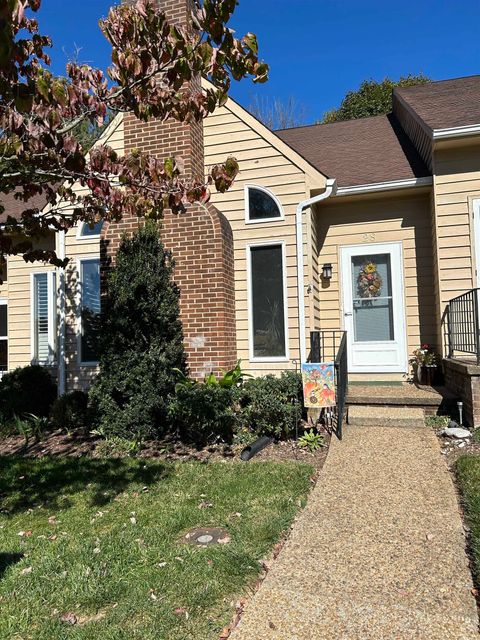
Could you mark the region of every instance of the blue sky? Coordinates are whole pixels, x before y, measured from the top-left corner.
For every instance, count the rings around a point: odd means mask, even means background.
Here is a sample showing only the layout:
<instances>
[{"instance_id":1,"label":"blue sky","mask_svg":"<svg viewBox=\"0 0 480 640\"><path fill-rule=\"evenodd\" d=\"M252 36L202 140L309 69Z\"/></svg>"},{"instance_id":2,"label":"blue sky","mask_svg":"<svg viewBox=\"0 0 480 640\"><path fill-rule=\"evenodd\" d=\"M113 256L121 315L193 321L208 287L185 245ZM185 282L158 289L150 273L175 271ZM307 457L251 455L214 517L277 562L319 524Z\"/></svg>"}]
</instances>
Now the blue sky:
<instances>
[{"instance_id":1,"label":"blue sky","mask_svg":"<svg viewBox=\"0 0 480 640\"><path fill-rule=\"evenodd\" d=\"M257 34L261 47L261 56L271 65L271 75L268 84L256 86L247 80L233 85L232 96L248 107L254 95L285 99L293 95L305 108L306 122L315 121L328 109L338 105L347 91L355 88L366 78L381 79L386 76L397 78L401 75L422 72L436 80L480 73L480 0L404 0L399 4L375 0L241 0L232 25L239 34L249 30ZM67 59L80 46L80 60L105 68L109 62L109 49L97 25L98 19L106 14L111 3L107 0L43 0L39 18L41 31L52 36L54 41L53 59L55 72L62 72Z\"/></svg>"}]
</instances>

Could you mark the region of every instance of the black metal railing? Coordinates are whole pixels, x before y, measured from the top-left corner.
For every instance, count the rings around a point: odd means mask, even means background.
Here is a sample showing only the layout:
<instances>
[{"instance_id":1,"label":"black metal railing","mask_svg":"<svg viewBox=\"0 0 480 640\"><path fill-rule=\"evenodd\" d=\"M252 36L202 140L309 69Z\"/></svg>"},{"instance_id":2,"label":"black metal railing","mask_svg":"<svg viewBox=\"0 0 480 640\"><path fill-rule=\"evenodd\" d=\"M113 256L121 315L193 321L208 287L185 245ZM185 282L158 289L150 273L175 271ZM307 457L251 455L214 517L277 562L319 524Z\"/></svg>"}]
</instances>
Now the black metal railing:
<instances>
[{"instance_id":1,"label":"black metal railing","mask_svg":"<svg viewBox=\"0 0 480 640\"><path fill-rule=\"evenodd\" d=\"M346 417L346 399L348 388L347 340L346 331L314 331L310 332L310 349L309 362L334 362L335 368L335 380L336 406L324 410L328 422L339 439L342 439L343 427Z\"/></svg>"},{"instance_id":2,"label":"black metal railing","mask_svg":"<svg viewBox=\"0 0 480 640\"><path fill-rule=\"evenodd\" d=\"M475 356L477 364L480 364L480 335L479 302L480 289L476 288L467 292L450 300L446 308L445 319L446 339L449 357L454 358L463 355Z\"/></svg>"}]
</instances>

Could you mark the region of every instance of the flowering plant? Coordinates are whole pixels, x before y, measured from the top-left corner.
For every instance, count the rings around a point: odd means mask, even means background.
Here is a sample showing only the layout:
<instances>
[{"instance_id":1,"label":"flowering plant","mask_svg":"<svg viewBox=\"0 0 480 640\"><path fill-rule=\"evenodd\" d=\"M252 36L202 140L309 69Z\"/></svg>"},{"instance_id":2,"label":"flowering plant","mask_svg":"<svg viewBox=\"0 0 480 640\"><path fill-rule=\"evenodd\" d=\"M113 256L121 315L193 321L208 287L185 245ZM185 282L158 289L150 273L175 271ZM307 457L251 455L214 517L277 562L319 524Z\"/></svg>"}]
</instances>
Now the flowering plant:
<instances>
[{"instance_id":1,"label":"flowering plant","mask_svg":"<svg viewBox=\"0 0 480 640\"><path fill-rule=\"evenodd\" d=\"M373 261L369 261L361 268L358 278L358 288L362 298L372 298L380 295L382 284L382 279L377 270L377 266Z\"/></svg>"},{"instance_id":2,"label":"flowering plant","mask_svg":"<svg viewBox=\"0 0 480 640\"><path fill-rule=\"evenodd\" d=\"M437 356L435 352L431 349L430 345L426 344L422 344L419 348L414 351L411 359L410 360L410 364L418 366L436 366L437 362Z\"/></svg>"}]
</instances>

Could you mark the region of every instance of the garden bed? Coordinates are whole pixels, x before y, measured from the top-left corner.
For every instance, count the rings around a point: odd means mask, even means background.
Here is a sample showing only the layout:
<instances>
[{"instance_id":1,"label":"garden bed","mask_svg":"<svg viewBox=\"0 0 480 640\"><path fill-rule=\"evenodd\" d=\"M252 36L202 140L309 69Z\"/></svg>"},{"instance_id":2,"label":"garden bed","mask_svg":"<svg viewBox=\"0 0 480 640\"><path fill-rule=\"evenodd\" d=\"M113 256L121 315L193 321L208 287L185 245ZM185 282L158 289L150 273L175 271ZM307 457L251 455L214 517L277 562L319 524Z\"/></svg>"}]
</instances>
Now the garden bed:
<instances>
[{"instance_id":1,"label":"garden bed","mask_svg":"<svg viewBox=\"0 0 480 640\"><path fill-rule=\"evenodd\" d=\"M103 457L105 448L103 440L88 434L83 435L78 433L67 434L62 431L55 431L45 435L41 441L37 442L31 441L26 447L24 438L18 435L11 435L0 440L0 456L10 456L15 455L36 458L41 458L47 456L77 457L82 456ZM142 458L154 458L158 460L173 461L201 461L238 460L244 444L229 445L224 443L198 448L186 445L171 439L149 441L144 444L137 455ZM298 447L293 440L280 441L271 444L254 457L255 461L292 461L303 462L313 465L318 473L324 463L328 452L330 437L327 433L325 437L325 447L311 453L308 449Z\"/></svg>"},{"instance_id":2,"label":"garden bed","mask_svg":"<svg viewBox=\"0 0 480 640\"><path fill-rule=\"evenodd\" d=\"M291 524L311 487L312 466L295 462L208 463L163 461L140 459L106 459L62 457L33 458L8 456L0 458L0 549L0 638L94 638L183 640L189 638L215 639L235 615L238 598L253 588L261 571L262 563ZM185 533L194 527L220 527L228 531L228 543L201 547L182 543Z\"/></svg>"}]
</instances>

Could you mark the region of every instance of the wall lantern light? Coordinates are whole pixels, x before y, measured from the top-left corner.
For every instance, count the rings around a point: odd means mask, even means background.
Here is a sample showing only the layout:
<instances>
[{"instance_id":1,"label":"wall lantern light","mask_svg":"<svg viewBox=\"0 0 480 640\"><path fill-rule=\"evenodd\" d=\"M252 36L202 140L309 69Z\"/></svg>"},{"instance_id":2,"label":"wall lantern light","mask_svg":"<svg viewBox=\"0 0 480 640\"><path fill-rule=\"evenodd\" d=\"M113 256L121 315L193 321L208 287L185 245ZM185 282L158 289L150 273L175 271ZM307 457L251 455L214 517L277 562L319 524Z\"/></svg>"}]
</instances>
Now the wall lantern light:
<instances>
[{"instance_id":1,"label":"wall lantern light","mask_svg":"<svg viewBox=\"0 0 480 640\"><path fill-rule=\"evenodd\" d=\"M322 278L325 280L331 280L332 276L333 269L331 263L325 263L323 266L322 274Z\"/></svg>"}]
</instances>

